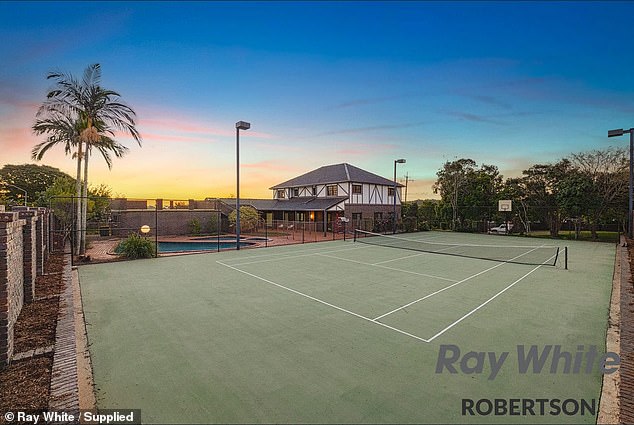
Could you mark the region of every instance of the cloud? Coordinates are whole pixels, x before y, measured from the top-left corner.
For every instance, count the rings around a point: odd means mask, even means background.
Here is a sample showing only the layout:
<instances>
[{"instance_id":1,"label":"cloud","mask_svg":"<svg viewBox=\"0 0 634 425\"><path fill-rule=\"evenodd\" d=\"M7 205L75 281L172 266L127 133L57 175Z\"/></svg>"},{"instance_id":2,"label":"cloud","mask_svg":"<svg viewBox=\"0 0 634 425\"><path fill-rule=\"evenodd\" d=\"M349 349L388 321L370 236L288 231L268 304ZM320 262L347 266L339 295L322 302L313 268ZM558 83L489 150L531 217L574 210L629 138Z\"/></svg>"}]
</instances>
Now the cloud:
<instances>
[{"instance_id":1,"label":"cloud","mask_svg":"<svg viewBox=\"0 0 634 425\"><path fill-rule=\"evenodd\" d=\"M143 142L174 142L197 143L213 143L215 141L207 138L190 136L184 136L161 134L149 133L145 132L141 132L141 135ZM124 133L120 133L120 137L121 136L128 136ZM119 134L115 134L118 136Z\"/></svg>"},{"instance_id":2,"label":"cloud","mask_svg":"<svg viewBox=\"0 0 634 425\"><path fill-rule=\"evenodd\" d=\"M182 112L177 110L154 110L151 108L146 109L141 107L136 109L138 113L143 110L143 116L150 116L153 118L140 118L137 125L141 128L148 128L154 130L159 133L165 131L178 134L184 137L193 137L210 136L229 137L234 138L236 134L234 122L227 126L214 125L210 125L190 117L183 116ZM273 135L263 132L254 131L248 130L248 137L263 139L272 139Z\"/></svg>"},{"instance_id":3,"label":"cloud","mask_svg":"<svg viewBox=\"0 0 634 425\"><path fill-rule=\"evenodd\" d=\"M473 99L477 101L502 108L508 110L513 108L509 103L503 101L496 97L488 95L461 94L464 96Z\"/></svg>"},{"instance_id":4,"label":"cloud","mask_svg":"<svg viewBox=\"0 0 634 425\"><path fill-rule=\"evenodd\" d=\"M299 169L295 166L291 165L292 164L285 160L265 160L256 162L248 163L242 163L240 168L244 168L258 170L280 172L280 171L289 172L295 172Z\"/></svg>"},{"instance_id":5,"label":"cloud","mask_svg":"<svg viewBox=\"0 0 634 425\"><path fill-rule=\"evenodd\" d=\"M309 137L318 137L335 135L344 134L355 134L368 132L372 131L383 130L397 129L415 127L423 125L428 123L428 121L418 121L420 122L415 122L395 124L386 124L371 126L352 128L343 129L319 133Z\"/></svg>"},{"instance_id":6,"label":"cloud","mask_svg":"<svg viewBox=\"0 0 634 425\"><path fill-rule=\"evenodd\" d=\"M504 125L505 123L495 120L489 118L484 116L471 113L467 112L457 111L444 111L446 114L460 118L464 120L475 122L489 123L499 125Z\"/></svg>"},{"instance_id":7,"label":"cloud","mask_svg":"<svg viewBox=\"0 0 634 425\"><path fill-rule=\"evenodd\" d=\"M396 100L408 97L411 97L411 94L403 95L386 96L382 97L377 97L361 99L355 99L335 105L326 109L339 109L380 103Z\"/></svg>"},{"instance_id":8,"label":"cloud","mask_svg":"<svg viewBox=\"0 0 634 425\"><path fill-rule=\"evenodd\" d=\"M364 157L375 157L378 153L392 151L398 148L396 144L375 144L357 143L341 142L336 145L341 148L335 150L335 154L354 157L366 156Z\"/></svg>"}]
</instances>

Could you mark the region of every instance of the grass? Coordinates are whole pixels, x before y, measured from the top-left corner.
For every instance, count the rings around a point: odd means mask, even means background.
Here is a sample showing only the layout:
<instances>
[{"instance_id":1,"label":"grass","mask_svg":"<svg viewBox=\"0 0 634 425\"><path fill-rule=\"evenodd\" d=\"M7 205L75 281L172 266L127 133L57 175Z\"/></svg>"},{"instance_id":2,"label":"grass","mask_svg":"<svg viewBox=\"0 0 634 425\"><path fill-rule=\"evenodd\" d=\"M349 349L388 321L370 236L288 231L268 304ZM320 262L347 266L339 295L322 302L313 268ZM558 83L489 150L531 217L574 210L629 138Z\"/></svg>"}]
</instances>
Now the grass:
<instances>
[{"instance_id":1,"label":"grass","mask_svg":"<svg viewBox=\"0 0 634 425\"><path fill-rule=\"evenodd\" d=\"M597 239L592 239L591 231L581 231L579 235L579 239L576 239L575 231L560 231L558 237L560 240L571 240L590 241L612 243L617 243L620 236L618 232L602 231L597 231ZM544 238L551 238L549 231L534 231L530 233L529 237Z\"/></svg>"}]
</instances>

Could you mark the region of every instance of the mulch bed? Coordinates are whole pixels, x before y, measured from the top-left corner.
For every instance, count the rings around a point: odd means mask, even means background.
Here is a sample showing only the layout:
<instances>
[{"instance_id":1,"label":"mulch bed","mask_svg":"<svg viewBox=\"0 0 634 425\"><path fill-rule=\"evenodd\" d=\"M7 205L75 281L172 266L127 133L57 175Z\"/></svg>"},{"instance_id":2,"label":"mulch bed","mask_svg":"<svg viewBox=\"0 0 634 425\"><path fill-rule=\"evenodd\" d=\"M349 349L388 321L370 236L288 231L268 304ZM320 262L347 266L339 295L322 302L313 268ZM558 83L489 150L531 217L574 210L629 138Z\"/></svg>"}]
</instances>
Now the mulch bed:
<instances>
[{"instance_id":1,"label":"mulch bed","mask_svg":"<svg viewBox=\"0 0 634 425\"><path fill-rule=\"evenodd\" d=\"M36 278L35 301L24 305L14 328L14 355L30 350L55 345L55 332L59 307L59 296L64 286L62 278L62 271L64 263L64 257L60 254L52 254L44 268L47 274ZM50 383L53 360L53 353L48 353L13 362L0 372L0 412L16 410L42 411L48 408ZM5 422L0 414L0 423Z\"/></svg>"}]
</instances>

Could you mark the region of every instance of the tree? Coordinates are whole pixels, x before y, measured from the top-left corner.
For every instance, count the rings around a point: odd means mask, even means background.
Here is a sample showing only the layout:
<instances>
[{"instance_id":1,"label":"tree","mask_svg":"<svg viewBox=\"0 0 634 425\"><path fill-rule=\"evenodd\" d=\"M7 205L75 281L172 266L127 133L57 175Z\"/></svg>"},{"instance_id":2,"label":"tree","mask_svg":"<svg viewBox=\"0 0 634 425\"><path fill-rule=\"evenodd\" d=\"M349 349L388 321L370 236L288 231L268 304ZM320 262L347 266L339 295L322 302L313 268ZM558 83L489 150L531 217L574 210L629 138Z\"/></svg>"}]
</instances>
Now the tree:
<instances>
[{"instance_id":1,"label":"tree","mask_svg":"<svg viewBox=\"0 0 634 425\"><path fill-rule=\"evenodd\" d=\"M598 224L608 213L618 209L619 205L625 206L624 201L628 185L628 154L626 149L612 147L601 150L594 150L570 155L569 161L592 182L593 192L597 199L593 200L592 205L588 204L587 213L591 227L592 238L597 239L596 229Z\"/></svg>"},{"instance_id":2,"label":"tree","mask_svg":"<svg viewBox=\"0 0 634 425\"><path fill-rule=\"evenodd\" d=\"M88 177L88 159L93 147L98 148L101 142L103 149L112 151L118 156L112 137L117 130L130 135L141 146L141 137L136 128L135 120L136 114L130 107L121 102L119 93L101 87L101 69L99 64L93 64L85 69L81 82L70 74L58 72L50 72L46 78L55 80L55 86L47 93L47 99L40 107L36 116L39 121L57 121L65 119L67 126L72 124L79 132L78 141L75 136L70 146L76 145L77 149L76 155L77 163L76 196L82 201L78 203L78 229L81 229L78 253L82 255L85 251L85 233L87 209ZM81 183L81 168L84 160L83 185ZM55 136L55 130L48 131L43 128L41 133L51 133Z\"/></svg>"},{"instance_id":3,"label":"tree","mask_svg":"<svg viewBox=\"0 0 634 425\"><path fill-rule=\"evenodd\" d=\"M418 204L415 202L404 202L401 206L401 216L403 224L404 229L406 232L410 232L418 230Z\"/></svg>"},{"instance_id":4,"label":"tree","mask_svg":"<svg viewBox=\"0 0 634 425\"><path fill-rule=\"evenodd\" d=\"M466 180L466 175L469 170L473 170L476 166L476 162L471 159L463 158L452 162L447 161L437 173L437 180L433 186L434 193L440 193L442 202L451 206L452 216L452 229L455 230L458 220L458 205L464 191L464 183Z\"/></svg>"},{"instance_id":5,"label":"tree","mask_svg":"<svg viewBox=\"0 0 634 425\"><path fill-rule=\"evenodd\" d=\"M437 211L440 201L435 199L427 199L425 200L417 201L417 207L418 229L421 230L431 230L432 228L439 227L438 218L438 211Z\"/></svg>"},{"instance_id":6,"label":"tree","mask_svg":"<svg viewBox=\"0 0 634 425\"><path fill-rule=\"evenodd\" d=\"M576 169L572 169L558 183L558 188L556 198L558 205L562 212L567 218L573 222L575 229L575 238L578 239L580 234L581 225L583 218L588 216L597 206L601 202L597 192L597 188L589 174Z\"/></svg>"},{"instance_id":7,"label":"tree","mask_svg":"<svg viewBox=\"0 0 634 425\"><path fill-rule=\"evenodd\" d=\"M442 203L451 206L452 214L452 226L454 230L466 220L480 220L485 212L493 207L497 199L497 194L502 185L502 178L496 166L483 164L479 168L474 160L464 158L451 162L446 162L441 170L437 172L438 179L433 187L435 193L440 193Z\"/></svg>"},{"instance_id":8,"label":"tree","mask_svg":"<svg viewBox=\"0 0 634 425\"><path fill-rule=\"evenodd\" d=\"M558 237L560 226L560 210L557 201L557 196L559 185L571 168L570 160L564 159L555 164L537 164L528 169L523 171L522 183L525 196L530 200L530 204L539 218L548 224L551 237Z\"/></svg>"},{"instance_id":9,"label":"tree","mask_svg":"<svg viewBox=\"0 0 634 425\"><path fill-rule=\"evenodd\" d=\"M41 192L37 200L37 205L45 207L51 208L56 221L51 230L54 232L55 236L61 236L64 241L71 235L74 214L73 210L74 184L74 179L67 175L56 178L53 182L45 191Z\"/></svg>"},{"instance_id":10,"label":"tree","mask_svg":"<svg viewBox=\"0 0 634 425\"><path fill-rule=\"evenodd\" d=\"M104 184L100 184L99 186L94 187L89 187L88 194L89 194L89 198L87 219L98 221L106 221L110 216L111 209L110 208L110 199L112 196L112 192L111 188Z\"/></svg>"},{"instance_id":11,"label":"tree","mask_svg":"<svg viewBox=\"0 0 634 425\"><path fill-rule=\"evenodd\" d=\"M240 206L240 226L241 230L247 231L254 230L257 226L259 219L259 215L256 209L250 206ZM229 215L229 222L231 226L236 226L237 214L235 208Z\"/></svg>"},{"instance_id":12,"label":"tree","mask_svg":"<svg viewBox=\"0 0 634 425\"><path fill-rule=\"evenodd\" d=\"M24 192L16 188L15 186L25 190L27 194L27 201L30 200L30 204L34 204L40 192L44 192L47 188L53 184L56 178L61 177L71 178L69 175L56 168L48 166L42 166L35 164L30 164L16 165L8 164L0 169L0 189L9 204L18 204L22 205L24 202Z\"/></svg>"},{"instance_id":13,"label":"tree","mask_svg":"<svg viewBox=\"0 0 634 425\"><path fill-rule=\"evenodd\" d=\"M533 219L533 211L529 208L530 202L529 192L527 188L527 180L524 178L508 178L505 182L499 194L499 199L509 199L513 201L513 209L517 214L517 216L521 223L526 234L531 233L531 222Z\"/></svg>"}]
</instances>

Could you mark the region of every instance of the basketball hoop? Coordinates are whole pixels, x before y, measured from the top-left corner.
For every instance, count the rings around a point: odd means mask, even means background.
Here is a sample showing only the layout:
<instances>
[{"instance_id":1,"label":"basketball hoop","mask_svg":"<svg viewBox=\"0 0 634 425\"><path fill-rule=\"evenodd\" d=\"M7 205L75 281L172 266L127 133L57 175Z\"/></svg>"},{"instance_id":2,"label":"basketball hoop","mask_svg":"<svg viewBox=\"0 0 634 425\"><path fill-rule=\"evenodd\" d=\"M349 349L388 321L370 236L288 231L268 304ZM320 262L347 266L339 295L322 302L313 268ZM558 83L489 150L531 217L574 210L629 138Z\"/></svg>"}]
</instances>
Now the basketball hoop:
<instances>
[{"instance_id":1,"label":"basketball hoop","mask_svg":"<svg viewBox=\"0 0 634 425\"><path fill-rule=\"evenodd\" d=\"M498 203L498 210L501 212L508 212L512 211L512 200L499 200Z\"/></svg>"}]
</instances>

